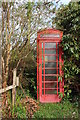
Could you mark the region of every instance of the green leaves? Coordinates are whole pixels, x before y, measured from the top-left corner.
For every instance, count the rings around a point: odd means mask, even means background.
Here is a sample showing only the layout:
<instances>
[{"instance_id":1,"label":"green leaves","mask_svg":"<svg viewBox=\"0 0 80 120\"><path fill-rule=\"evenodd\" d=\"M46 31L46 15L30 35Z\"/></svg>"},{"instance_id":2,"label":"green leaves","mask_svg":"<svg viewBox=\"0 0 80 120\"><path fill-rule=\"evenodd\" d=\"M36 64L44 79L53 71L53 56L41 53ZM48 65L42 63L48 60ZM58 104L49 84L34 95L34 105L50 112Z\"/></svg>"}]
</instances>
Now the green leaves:
<instances>
[{"instance_id":1,"label":"green leaves","mask_svg":"<svg viewBox=\"0 0 80 120\"><path fill-rule=\"evenodd\" d=\"M68 97L71 92L70 89L74 89L74 85L76 89L76 84L80 84L79 78L80 70L80 16L79 18L80 12L80 4L78 2L74 3L70 2L69 4L65 6L61 6L56 13L55 21L57 29L59 29L63 31L62 48L63 46L64 56L64 72L65 84L67 87L65 88L67 93L67 95ZM60 78L59 76L58 81L62 80L61 76Z\"/></svg>"},{"instance_id":2,"label":"green leaves","mask_svg":"<svg viewBox=\"0 0 80 120\"><path fill-rule=\"evenodd\" d=\"M58 82L60 82L61 81L62 83L62 76L59 76L58 78Z\"/></svg>"},{"instance_id":3,"label":"green leaves","mask_svg":"<svg viewBox=\"0 0 80 120\"><path fill-rule=\"evenodd\" d=\"M74 53L74 48L70 48L71 53Z\"/></svg>"},{"instance_id":4,"label":"green leaves","mask_svg":"<svg viewBox=\"0 0 80 120\"><path fill-rule=\"evenodd\" d=\"M61 92L59 92L59 97L62 98L63 98L63 93Z\"/></svg>"},{"instance_id":5,"label":"green leaves","mask_svg":"<svg viewBox=\"0 0 80 120\"><path fill-rule=\"evenodd\" d=\"M68 50L69 46L69 44L67 43L65 43L64 48L64 50Z\"/></svg>"}]
</instances>

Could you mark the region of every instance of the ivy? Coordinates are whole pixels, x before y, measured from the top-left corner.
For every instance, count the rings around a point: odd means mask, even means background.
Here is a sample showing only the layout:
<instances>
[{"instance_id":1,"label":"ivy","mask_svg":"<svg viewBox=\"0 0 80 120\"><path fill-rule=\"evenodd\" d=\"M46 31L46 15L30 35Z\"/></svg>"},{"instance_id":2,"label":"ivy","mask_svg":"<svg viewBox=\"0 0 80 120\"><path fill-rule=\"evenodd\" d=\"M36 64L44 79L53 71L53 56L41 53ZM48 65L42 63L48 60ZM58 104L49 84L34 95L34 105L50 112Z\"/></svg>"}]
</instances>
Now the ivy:
<instances>
[{"instance_id":1,"label":"ivy","mask_svg":"<svg viewBox=\"0 0 80 120\"><path fill-rule=\"evenodd\" d=\"M65 86L66 86L65 90L67 93L67 95L70 95L72 90L72 92L75 91L79 92L80 78L80 15L79 17L80 13L80 2L71 2L67 5L61 5L59 9L57 10L55 19L54 20L56 24L56 28L61 30L62 32L63 30L63 37L61 45L63 49L64 53L64 66L63 71L64 69ZM61 79L61 77L59 77L58 80L59 82ZM76 88L77 85L77 90Z\"/></svg>"}]
</instances>

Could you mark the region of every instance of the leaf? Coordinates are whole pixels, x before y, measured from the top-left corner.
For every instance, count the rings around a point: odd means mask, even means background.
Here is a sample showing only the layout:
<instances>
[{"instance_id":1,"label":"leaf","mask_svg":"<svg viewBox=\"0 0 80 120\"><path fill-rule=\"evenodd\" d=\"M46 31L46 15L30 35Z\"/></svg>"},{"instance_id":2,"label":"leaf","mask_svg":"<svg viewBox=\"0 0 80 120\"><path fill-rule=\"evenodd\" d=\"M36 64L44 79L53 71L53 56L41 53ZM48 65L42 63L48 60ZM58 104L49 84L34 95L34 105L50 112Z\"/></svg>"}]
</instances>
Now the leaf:
<instances>
[{"instance_id":1,"label":"leaf","mask_svg":"<svg viewBox=\"0 0 80 120\"><path fill-rule=\"evenodd\" d=\"M67 78L67 74L66 73L65 78Z\"/></svg>"},{"instance_id":2,"label":"leaf","mask_svg":"<svg viewBox=\"0 0 80 120\"><path fill-rule=\"evenodd\" d=\"M67 96L69 96L69 93L67 91Z\"/></svg>"},{"instance_id":3,"label":"leaf","mask_svg":"<svg viewBox=\"0 0 80 120\"><path fill-rule=\"evenodd\" d=\"M58 78L58 82L60 82L60 75Z\"/></svg>"},{"instance_id":4,"label":"leaf","mask_svg":"<svg viewBox=\"0 0 80 120\"><path fill-rule=\"evenodd\" d=\"M71 90L68 90L69 93L71 93Z\"/></svg>"},{"instance_id":5,"label":"leaf","mask_svg":"<svg viewBox=\"0 0 80 120\"><path fill-rule=\"evenodd\" d=\"M74 48L70 48L71 52L74 53Z\"/></svg>"},{"instance_id":6,"label":"leaf","mask_svg":"<svg viewBox=\"0 0 80 120\"><path fill-rule=\"evenodd\" d=\"M63 93L60 92L59 95L60 98L63 98Z\"/></svg>"},{"instance_id":7,"label":"leaf","mask_svg":"<svg viewBox=\"0 0 80 120\"><path fill-rule=\"evenodd\" d=\"M79 55L78 54L74 55L77 57L75 58L79 58Z\"/></svg>"},{"instance_id":8,"label":"leaf","mask_svg":"<svg viewBox=\"0 0 80 120\"><path fill-rule=\"evenodd\" d=\"M64 85L64 89L65 88L68 86Z\"/></svg>"},{"instance_id":9,"label":"leaf","mask_svg":"<svg viewBox=\"0 0 80 120\"><path fill-rule=\"evenodd\" d=\"M61 80L62 83L62 76L60 80Z\"/></svg>"}]
</instances>

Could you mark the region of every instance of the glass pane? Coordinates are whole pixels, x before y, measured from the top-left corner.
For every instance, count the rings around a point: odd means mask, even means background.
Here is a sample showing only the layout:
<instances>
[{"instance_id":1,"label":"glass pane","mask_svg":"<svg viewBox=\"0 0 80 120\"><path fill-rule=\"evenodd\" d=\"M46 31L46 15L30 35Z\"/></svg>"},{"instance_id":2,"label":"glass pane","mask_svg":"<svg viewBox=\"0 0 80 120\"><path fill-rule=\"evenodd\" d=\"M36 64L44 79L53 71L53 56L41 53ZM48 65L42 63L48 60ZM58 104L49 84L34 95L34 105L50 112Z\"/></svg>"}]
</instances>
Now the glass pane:
<instances>
[{"instance_id":1,"label":"glass pane","mask_svg":"<svg viewBox=\"0 0 80 120\"><path fill-rule=\"evenodd\" d=\"M42 76L42 81L44 81L44 76Z\"/></svg>"},{"instance_id":2,"label":"glass pane","mask_svg":"<svg viewBox=\"0 0 80 120\"><path fill-rule=\"evenodd\" d=\"M45 43L45 48L56 48L56 43Z\"/></svg>"},{"instance_id":3,"label":"glass pane","mask_svg":"<svg viewBox=\"0 0 80 120\"><path fill-rule=\"evenodd\" d=\"M56 50L45 50L45 54L56 54Z\"/></svg>"},{"instance_id":4,"label":"glass pane","mask_svg":"<svg viewBox=\"0 0 80 120\"><path fill-rule=\"evenodd\" d=\"M42 96L44 94L44 90L42 90Z\"/></svg>"},{"instance_id":5,"label":"glass pane","mask_svg":"<svg viewBox=\"0 0 80 120\"><path fill-rule=\"evenodd\" d=\"M44 74L44 71L42 69L42 74Z\"/></svg>"},{"instance_id":6,"label":"glass pane","mask_svg":"<svg viewBox=\"0 0 80 120\"><path fill-rule=\"evenodd\" d=\"M44 70L45 72L45 94L57 94L57 76L56 77L57 73L57 70L59 74L59 44L57 44L57 51L58 49L57 53L58 57L56 55L56 43L42 43L42 68L44 67L43 62L43 58L44 60L43 56L43 49L45 53L45 59L44 63L45 61L44 65L45 63L45 69L42 69L42 90L42 94L44 94L44 75L43 77L44 74ZM57 61L58 63L58 71L57 69L56 65L57 67L57 65ZM45 44L45 48L43 48L43 44ZM59 86L59 81L58 83L58 88ZM49 74L53 74L54 75L49 75ZM58 91L59 93L59 88ZM47 73L47 77L46 75ZM56 82L54 82L55 80ZM53 69L50 69L51 68Z\"/></svg>"},{"instance_id":7,"label":"glass pane","mask_svg":"<svg viewBox=\"0 0 80 120\"><path fill-rule=\"evenodd\" d=\"M45 76L45 81L57 81L57 77L55 76ZM42 81L44 81L44 76L42 76Z\"/></svg>"},{"instance_id":8,"label":"glass pane","mask_svg":"<svg viewBox=\"0 0 80 120\"><path fill-rule=\"evenodd\" d=\"M43 60L42 62L42 69L43 67Z\"/></svg>"},{"instance_id":9,"label":"glass pane","mask_svg":"<svg viewBox=\"0 0 80 120\"><path fill-rule=\"evenodd\" d=\"M45 88L57 88L57 82L53 82L51 83L45 83ZM42 88L44 88L44 83L42 83Z\"/></svg>"},{"instance_id":10,"label":"glass pane","mask_svg":"<svg viewBox=\"0 0 80 120\"><path fill-rule=\"evenodd\" d=\"M50 89L46 90L45 89L45 94L57 94L57 90L53 90Z\"/></svg>"},{"instance_id":11,"label":"glass pane","mask_svg":"<svg viewBox=\"0 0 80 120\"><path fill-rule=\"evenodd\" d=\"M45 68L49 68L47 67L52 68L56 68L56 62L50 63L51 62L46 62L45 64Z\"/></svg>"},{"instance_id":12,"label":"glass pane","mask_svg":"<svg viewBox=\"0 0 80 120\"><path fill-rule=\"evenodd\" d=\"M45 76L45 81L57 81L57 77L55 76Z\"/></svg>"},{"instance_id":13,"label":"glass pane","mask_svg":"<svg viewBox=\"0 0 80 120\"><path fill-rule=\"evenodd\" d=\"M57 74L57 70L55 68L54 70L48 69L50 70L45 70L45 74Z\"/></svg>"},{"instance_id":14,"label":"glass pane","mask_svg":"<svg viewBox=\"0 0 80 120\"><path fill-rule=\"evenodd\" d=\"M45 61L55 60L56 62L56 56L46 56L45 54Z\"/></svg>"},{"instance_id":15,"label":"glass pane","mask_svg":"<svg viewBox=\"0 0 80 120\"><path fill-rule=\"evenodd\" d=\"M58 55L59 53L59 43L57 44L58 48Z\"/></svg>"}]
</instances>

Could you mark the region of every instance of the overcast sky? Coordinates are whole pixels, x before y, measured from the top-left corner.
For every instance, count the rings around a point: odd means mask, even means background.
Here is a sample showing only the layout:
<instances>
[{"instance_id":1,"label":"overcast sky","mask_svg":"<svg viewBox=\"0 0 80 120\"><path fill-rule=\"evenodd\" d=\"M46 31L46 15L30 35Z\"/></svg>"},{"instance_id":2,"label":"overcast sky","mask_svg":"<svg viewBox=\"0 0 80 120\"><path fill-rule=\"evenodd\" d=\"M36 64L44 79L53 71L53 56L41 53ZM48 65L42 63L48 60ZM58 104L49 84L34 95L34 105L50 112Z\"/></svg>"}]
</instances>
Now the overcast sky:
<instances>
[{"instance_id":1,"label":"overcast sky","mask_svg":"<svg viewBox=\"0 0 80 120\"><path fill-rule=\"evenodd\" d=\"M64 4L68 4L71 0L62 0L60 1Z\"/></svg>"},{"instance_id":2,"label":"overcast sky","mask_svg":"<svg viewBox=\"0 0 80 120\"><path fill-rule=\"evenodd\" d=\"M15 1L19 2L28 1L26 2L30 1L38 1L42 2L43 0L17 0ZM60 2L62 2L63 4L67 4L72 0L60 0ZM44 0L46 1L53 1L53 0ZM59 0L55 0L54 1L58 1ZM15 0L13 0L13 1L14 1Z\"/></svg>"},{"instance_id":3,"label":"overcast sky","mask_svg":"<svg viewBox=\"0 0 80 120\"><path fill-rule=\"evenodd\" d=\"M60 0L60 2L62 2L63 4L68 4L71 0ZM30 1L30 0L15 0L19 2L23 2L23 1ZM32 0L32 1L42 1L42 0ZM1 9L0 9L0 17L1 17ZM0 0L0 2L3 0ZM55 0L55 1L58 1L58 0ZM6 0L4 0L5 2ZM10 2L11 0L9 0ZM7 0L8 1L8 0ZM14 0L13 0L14 1ZM51 0L50 1L51 1ZM52 0L53 1L53 0ZM0 3L1 4L1 3Z\"/></svg>"}]
</instances>

